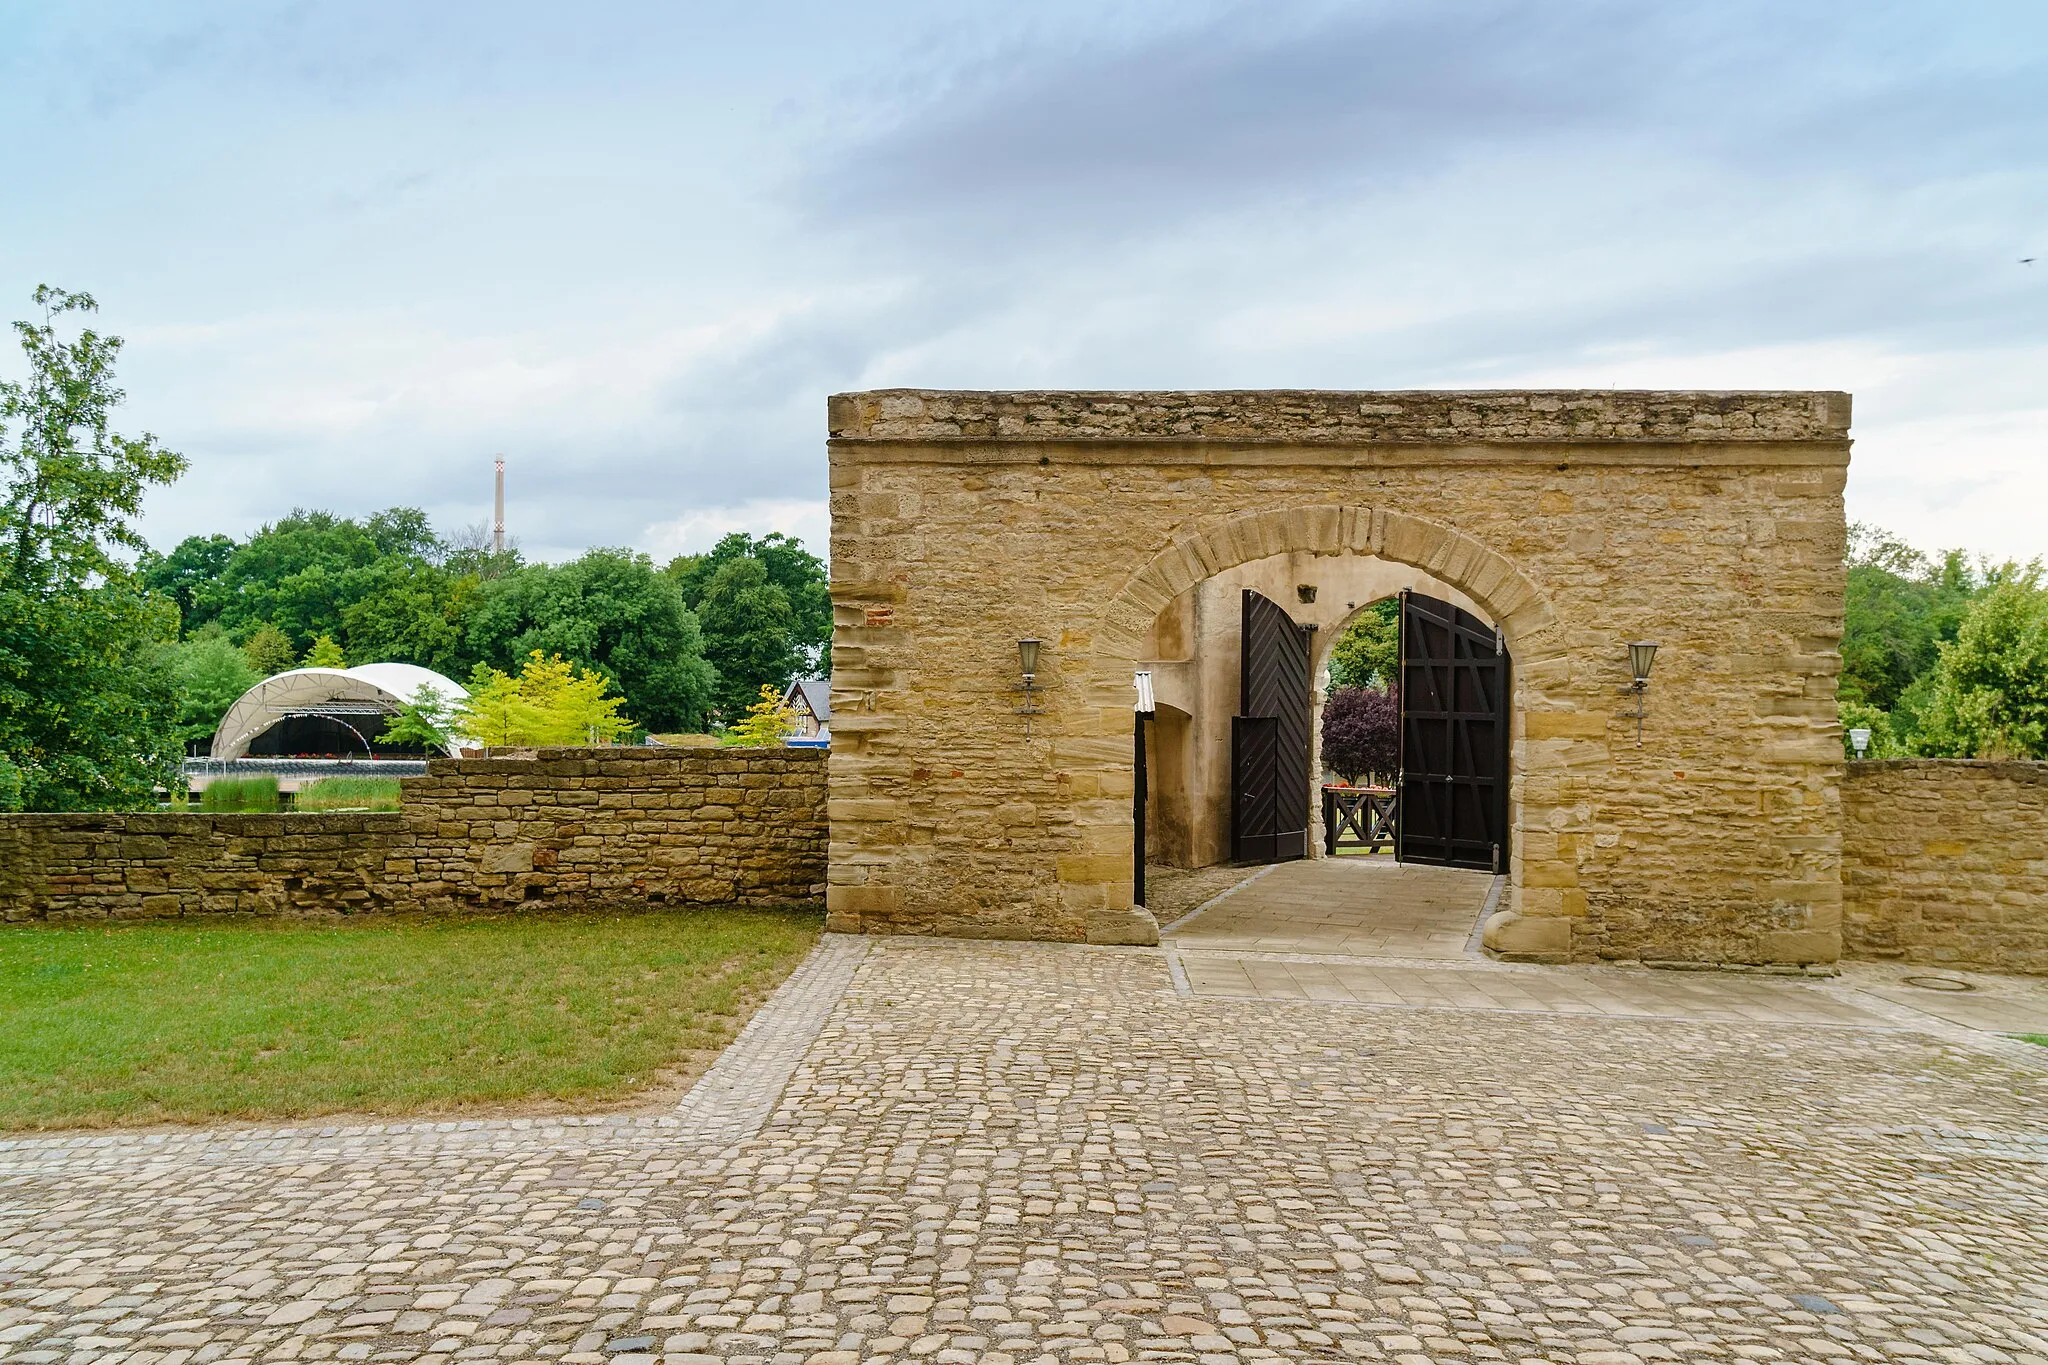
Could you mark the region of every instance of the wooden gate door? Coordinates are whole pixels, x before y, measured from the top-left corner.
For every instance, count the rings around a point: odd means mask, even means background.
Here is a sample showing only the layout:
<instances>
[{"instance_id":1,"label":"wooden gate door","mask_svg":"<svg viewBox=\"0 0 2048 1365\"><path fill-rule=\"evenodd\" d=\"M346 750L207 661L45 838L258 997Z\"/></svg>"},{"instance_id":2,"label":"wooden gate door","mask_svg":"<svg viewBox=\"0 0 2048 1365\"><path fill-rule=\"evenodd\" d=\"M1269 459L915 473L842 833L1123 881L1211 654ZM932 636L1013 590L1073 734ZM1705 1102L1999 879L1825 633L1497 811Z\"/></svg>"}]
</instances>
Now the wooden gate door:
<instances>
[{"instance_id":1,"label":"wooden gate door","mask_svg":"<svg viewBox=\"0 0 2048 1365\"><path fill-rule=\"evenodd\" d=\"M1241 681L1239 714L1233 718L1233 860L1270 862L1307 857L1310 806L1310 739L1312 706L1309 641L1314 628L1297 625L1282 607L1255 591L1245 589L1242 600Z\"/></svg>"},{"instance_id":2,"label":"wooden gate door","mask_svg":"<svg viewBox=\"0 0 2048 1365\"><path fill-rule=\"evenodd\" d=\"M1496 630L1476 616L1437 599L1404 590L1399 621L1400 693L1400 771L1396 850L1401 861L1502 872L1509 856L1508 773L1510 658Z\"/></svg>"}]
</instances>

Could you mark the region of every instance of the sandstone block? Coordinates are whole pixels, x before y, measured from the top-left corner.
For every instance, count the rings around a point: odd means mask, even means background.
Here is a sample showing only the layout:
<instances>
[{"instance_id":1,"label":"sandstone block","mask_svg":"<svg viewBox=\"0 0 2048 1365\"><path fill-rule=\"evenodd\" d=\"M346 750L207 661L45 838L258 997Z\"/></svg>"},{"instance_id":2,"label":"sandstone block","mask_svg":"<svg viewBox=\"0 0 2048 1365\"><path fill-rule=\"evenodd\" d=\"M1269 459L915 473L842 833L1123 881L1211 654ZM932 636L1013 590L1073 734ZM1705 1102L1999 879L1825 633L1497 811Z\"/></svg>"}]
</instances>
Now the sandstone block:
<instances>
[{"instance_id":1,"label":"sandstone block","mask_svg":"<svg viewBox=\"0 0 2048 1365\"><path fill-rule=\"evenodd\" d=\"M1482 942L1485 948L1503 957L1518 960L1563 961L1570 956L1572 948L1571 921L1563 918L1525 916L1512 911L1498 911L1487 918L1482 930Z\"/></svg>"}]
</instances>

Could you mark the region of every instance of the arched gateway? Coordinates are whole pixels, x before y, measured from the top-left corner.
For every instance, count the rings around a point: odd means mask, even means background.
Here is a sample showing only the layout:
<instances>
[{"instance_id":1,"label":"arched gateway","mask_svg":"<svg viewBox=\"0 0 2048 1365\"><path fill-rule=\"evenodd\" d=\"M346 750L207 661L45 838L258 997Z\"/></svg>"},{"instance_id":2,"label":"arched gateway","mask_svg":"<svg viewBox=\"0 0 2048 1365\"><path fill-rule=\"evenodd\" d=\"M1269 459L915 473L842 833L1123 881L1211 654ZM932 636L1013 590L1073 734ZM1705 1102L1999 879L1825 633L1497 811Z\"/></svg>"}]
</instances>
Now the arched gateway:
<instances>
[{"instance_id":1,"label":"arched gateway","mask_svg":"<svg viewBox=\"0 0 2048 1365\"><path fill-rule=\"evenodd\" d=\"M1151 917L1132 903L1132 676L1163 613L1201 583L1282 554L1354 555L1411 567L1477 605L1512 654L1509 894L1487 944L1518 956L1794 963L1833 960L1839 952L1840 747L1836 724L1849 401L1842 393L1425 392L999 393L884 391L831 400L834 745L830 766L830 922L845 930L1131 942L1157 936ZM1660 641L1638 744L1627 643ZM1019 640L1041 641L1030 690L1020 677Z\"/></svg>"}]
</instances>

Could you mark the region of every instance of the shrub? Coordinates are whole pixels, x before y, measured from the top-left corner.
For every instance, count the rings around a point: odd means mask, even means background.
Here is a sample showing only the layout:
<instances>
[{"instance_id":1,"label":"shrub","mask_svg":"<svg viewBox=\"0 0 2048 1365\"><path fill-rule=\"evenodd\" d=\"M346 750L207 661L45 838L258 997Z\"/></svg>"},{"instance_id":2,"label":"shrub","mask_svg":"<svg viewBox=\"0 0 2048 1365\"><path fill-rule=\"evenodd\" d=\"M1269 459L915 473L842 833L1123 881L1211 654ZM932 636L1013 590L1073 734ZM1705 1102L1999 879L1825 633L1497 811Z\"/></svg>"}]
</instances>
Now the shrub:
<instances>
[{"instance_id":1,"label":"shrub","mask_svg":"<svg viewBox=\"0 0 2048 1365\"><path fill-rule=\"evenodd\" d=\"M307 785L297 793L296 808L300 811L368 810L394 812L400 809L401 785L398 778L352 777L325 777Z\"/></svg>"},{"instance_id":2,"label":"shrub","mask_svg":"<svg viewBox=\"0 0 2048 1365\"><path fill-rule=\"evenodd\" d=\"M207 812L243 812L266 813L279 810L279 782L274 773L253 776L221 779L212 782L201 792L201 810Z\"/></svg>"},{"instance_id":3,"label":"shrub","mask_svg":"<svg viewBox=\"0 0 2048 1365\"><path fill-rule=\"evenodd\" d=\"M771 684L762 684L758 690L758 700L749 707L745 717L727 731L720 742L730 746L758 747L778 745L796 729L797 719L794 710L782 704L783 691Z\"/></svg>"},{"instance_id":4,"label":"shrub","mask_svg":"<svg viewBox=\"0 0 2048 1365\"><path fill-rule=\"evenodd\" d=\"M1323 762L1350 783L1356 784L1361 777L1378 779L1382 783L1392 783L1399 763L1399 702L1395 691L1358 688L1333 689L1325 704L1322 727Z\"/></svg>"},{"instance_id":5,"label":"shrub","mask_svg":"<svg viewBox=\"0 0 2048 1365\"><path fill-rule=\"evenodd\" d=\"M1927 755L1974 758L2048 758L2048 589L2038 585L2038 568L2031 568L1973 601L1954 641L1940 644L1931 692L1915 745Z\"/></svg>"},{"instance_id":6,"label":"shrub","mask_svg":"<svg viewBox=\"0 0 2048 1365\"><path fill-rule=\"evenodd\" d=\"M1871 731L1869 746L1864 756L1868 759L1886 759L1906 756L1907 750L1898 734L1891 716L1873 705L1857 701L1841 701L1838 705L1845 756L1851 759L1856 757L1849 733L1852 729L1865 728Z\"/></svg>"}]
</instances>

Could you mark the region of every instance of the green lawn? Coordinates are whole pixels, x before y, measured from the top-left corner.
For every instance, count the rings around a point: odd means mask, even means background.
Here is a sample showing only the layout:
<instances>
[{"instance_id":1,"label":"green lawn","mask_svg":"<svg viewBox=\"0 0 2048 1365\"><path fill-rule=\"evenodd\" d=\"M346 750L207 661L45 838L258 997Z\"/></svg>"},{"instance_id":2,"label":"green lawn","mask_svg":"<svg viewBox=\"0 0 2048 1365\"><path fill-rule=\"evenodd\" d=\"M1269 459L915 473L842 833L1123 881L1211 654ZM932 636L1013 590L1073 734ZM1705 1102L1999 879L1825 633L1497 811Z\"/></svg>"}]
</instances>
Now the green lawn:
<instances>
[{"instance_id":1,"label":"green lawn","mask_svg":"<svg viewBox=\"0 0 2048 1365\"><path fill-rule=\"evenodd\" d=\"M809 912L704 910L437 920L395 919L328 924L210 921L0 928L0 1129L304 1116L346 1110L404 1113L540 1100L603 1101L627 1094L728 1040L754 1001L783 977L817 939L821 917Z\"/></svg>"}]
</instances>

